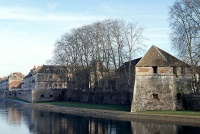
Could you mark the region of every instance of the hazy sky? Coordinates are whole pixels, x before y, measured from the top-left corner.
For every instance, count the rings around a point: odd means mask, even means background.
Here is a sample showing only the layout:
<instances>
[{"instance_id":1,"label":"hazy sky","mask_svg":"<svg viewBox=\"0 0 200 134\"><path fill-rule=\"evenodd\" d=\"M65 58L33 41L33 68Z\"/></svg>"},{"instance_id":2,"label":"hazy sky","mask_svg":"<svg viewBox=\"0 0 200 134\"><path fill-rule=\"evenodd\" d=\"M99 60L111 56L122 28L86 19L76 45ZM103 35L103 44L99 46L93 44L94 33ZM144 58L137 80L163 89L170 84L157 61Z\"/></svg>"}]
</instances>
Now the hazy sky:
<instances>
[{"instance_id":1,"label":"hazy sky","mask_svg":"<svg viewBox=\"0 0 200 134\"><path fill-rule=\"evenodd\" d=\"M34 65L41 65L46 63L46 61L52 57L52 52L55 43L65 32L69 32L71 29L95 22L107 19L122 19L129 22L137 23L144 28L144 36L149 40L145 40L146 50L148 50L151 45L155 45L164 50L172 54L171 49L171 44L169 38L170 31L168 19L168 14L169 8L176 0L103 0L0 0L0 77L6 76L13 72L22 72L25 76Z\"/></svg>"}]
</instances>

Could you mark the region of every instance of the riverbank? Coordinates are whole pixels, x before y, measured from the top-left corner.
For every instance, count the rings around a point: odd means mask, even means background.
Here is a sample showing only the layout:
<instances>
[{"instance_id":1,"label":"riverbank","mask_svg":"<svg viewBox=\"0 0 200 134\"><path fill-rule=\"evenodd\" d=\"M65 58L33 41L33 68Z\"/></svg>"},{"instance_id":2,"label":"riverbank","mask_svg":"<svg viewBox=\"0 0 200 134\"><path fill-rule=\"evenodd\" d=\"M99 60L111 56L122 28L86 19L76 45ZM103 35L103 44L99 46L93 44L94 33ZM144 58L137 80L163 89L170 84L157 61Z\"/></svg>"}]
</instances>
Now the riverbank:
<instances>
[{"instance_id":1,"label":"riverbank","mask_svg":"<svg viewBox=\"0 0 200 134\"><path fill-rule=\"evenodd\" d=\"M139 120L141 121L154 122L171 123L179 125L185 125L200 126L200 116L192 116L174 115L166 115L156 114L138 113L124 112L120 111L102 110L91 109L81 108L68 107L58 106L43 104L26 103L22 105L29 107L40 110L45 110L55 112L70 114L84 116L102 118L111 119L115 120L134 121Z\"/></svg>"},{"instance_id":2,"label":"riverbank","mask_svg":"<svg viewBox=\"0 0 200 134\"><path fill-rule=\"evenodd\" d=\"M192 116L176 115L156 114L152 113L138 112L134 113L128 112L119 111L103 110L92 109L80 108L68 107L62 106L58 106L45 104L39 103L41 104L35 103L21 103L24 107L28 107L44 111L49 111L62 113L76 115L92 117L99 118L111 119L115 120L134 121L156 122L161 123L170 123L178 125L200 126L200 116ZM9 101L13 101L15 100L11 100ZM16 101L19 102L21 101Z\"/></svg>"}]
</instances>

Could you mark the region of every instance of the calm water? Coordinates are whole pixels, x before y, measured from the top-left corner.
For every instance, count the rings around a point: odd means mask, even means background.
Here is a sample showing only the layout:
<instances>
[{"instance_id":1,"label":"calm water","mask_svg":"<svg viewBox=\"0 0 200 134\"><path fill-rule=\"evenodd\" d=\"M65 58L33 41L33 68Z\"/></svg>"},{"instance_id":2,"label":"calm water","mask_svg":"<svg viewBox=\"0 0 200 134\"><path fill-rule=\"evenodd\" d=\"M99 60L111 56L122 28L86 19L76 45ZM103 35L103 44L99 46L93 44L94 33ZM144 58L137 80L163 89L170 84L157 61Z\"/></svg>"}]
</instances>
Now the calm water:
<instances>
[{"instance_id":1,"label":"calm water","mask_svg":"<svg viewBox=\"0 0 200 134\"><path fill-rule=\"evenodd\" d=\"M134 121L130 122L101 119L69 115L51 112L47 112L36 110L21 106L20 103L2 100L0 98L0 134L200 134L200 127L184 126L179 126L171 124L167 124L155 123L148 122Z\"/></svg>"}]
</instances>

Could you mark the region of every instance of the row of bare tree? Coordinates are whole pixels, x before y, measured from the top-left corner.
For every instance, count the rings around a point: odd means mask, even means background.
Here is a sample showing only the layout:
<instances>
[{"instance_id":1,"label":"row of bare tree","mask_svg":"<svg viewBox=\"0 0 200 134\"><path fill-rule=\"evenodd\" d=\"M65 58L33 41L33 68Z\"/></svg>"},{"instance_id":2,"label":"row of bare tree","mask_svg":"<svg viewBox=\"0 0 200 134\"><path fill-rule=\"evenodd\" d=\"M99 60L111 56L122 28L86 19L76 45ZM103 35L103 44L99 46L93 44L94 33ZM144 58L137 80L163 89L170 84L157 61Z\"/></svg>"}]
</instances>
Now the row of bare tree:
<instances>
[{"instance_id":1,"label":"row of bare tree","mask_svg":"<svg viewBox=\"0 0 200 134\"><path fill-rule=\"evenodd\" d=\"M90 25L86 25L78 28L73 29L70 33L66 33L56 42L54 50L54 55L51 61L54 64L63 66L68 67L66 72L75 73L72 71L77 71L80 69L86 69L91 66L91 64L95 61L101 62L102 67L98 71L100 74L97 73L97 70L94 70L94 74L95 84L97 83L99 79L106 75L107 79L107 83L111 75L114 75L110 72L119 68L125 61L129 61L133 59L136 55L139 50L142 50L143 46L143 42L142 42L144 38L142 34L144 29L136 24L128 23L122 20L112 20L108 19L110 20L105 20L101 22L97 22ZM127 83L130 76L130 74L127 74ZM93 69L99 69L96 67ZM116 77L118 76L113 76Z\"/></svg>"},{"instance_id":2,"label":"row of bare tree","mask_svg":"<svg viewBox=\"0 0 200 134\"><path fill-rule=\"evenodd\" d=\"M142 42L144 38L142 34L144 29L135 24L126 22L122 20L103 20L105 21L98 22L88 25L73 29L70 33L65 34L56 42L54 51L54 55L52 61L53 64L60 65L67 67L65 72L74 73L81 69L88 69L94 61L100 62L104 67L98 70L94 70L95 84L97 83L99 79L105 76L107 77L107 83L112 74L112 70L116 70L126 61L131 61L136 55L139 50L144 46ZM192 70L193 74L192 84L194 92L200 92L200 71L199 67L200 63L200 0L177 0L170 8L169 16L172 32L170 36L172 41L172 45L174 49L178 52L180 58L191 65ZM131 73L130 75L131 64L130 64L127 72L125 81L130 85ZM96 72L101 71L100 75ZM118 77L115 73L114 77ZM94 69L98 69L95 66ZM89 74L83 74L84 76Z\"/></svg>"},{"instance_id":3,"label":"row of bare tree","mask_svg":"<svg viewBox=\"0 0 200 134\"><path fill-rule=\"evenodd\" d=\"M172 31L171 35L172 45L174 49L178 52L180 58L190 64L192 68L193 75L192 84L194 92L199 92L200 90L200 39L200 1L198 0L177 0L170 8L170 13L169 11L170 17L170 24Z\"/></svg>"}]
</instances>

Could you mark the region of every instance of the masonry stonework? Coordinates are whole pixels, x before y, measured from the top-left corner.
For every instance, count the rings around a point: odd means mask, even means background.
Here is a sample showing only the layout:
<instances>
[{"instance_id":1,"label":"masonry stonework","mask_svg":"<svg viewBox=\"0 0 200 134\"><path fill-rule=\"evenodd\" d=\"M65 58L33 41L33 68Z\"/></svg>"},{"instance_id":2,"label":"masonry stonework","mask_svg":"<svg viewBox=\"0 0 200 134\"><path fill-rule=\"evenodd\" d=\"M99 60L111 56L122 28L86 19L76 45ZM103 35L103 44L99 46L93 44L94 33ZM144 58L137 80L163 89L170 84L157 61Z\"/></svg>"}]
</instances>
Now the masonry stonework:
<instances>
[{"instance_id":1,"label":"masonry stonework","mask_svg":"<svg viewBox=\"0 0 200 134\"><path fill-rule=\"evenodd\" d=\"M183 109L181 98L179 94L183 93L183 90L185 93L185 88L184 84L188 86L191 76L189 69L189 65L182 61L176 58L164 51L154 46L152 46L142 59L136 64L135 74L135 81L131 111L133 112L137 111L158 110L178 110Z\"/></svg>"},{"instance_id":2,"label":"masonry stonework","mask_svg":"<svg viewBox=\"0 0 200 134\"><path fill-rule=\"evenodd\" d=\"M151 122L145 122L135 121L131 121L131 123L132 129L134 134L148 134L146 133L151 134L178 134L176 133L180 130L178 128L179 126L171 124L166 124Z\"/></svg>"},{"instance_id":3,"label":"masonry stonework","mask_svg":"<svg viewBox=\"0 0 200 134\"><path fill-rule=\"evenodd\" d=\"M176 90L176 86L174 78L174 76L136 76L136 80L134 90L134 95L133 100L132 107L131 111L138 111L157 110L175 110L177 109L176 100L176 94L177 94Z\"/></svg>"}]
</instances>

